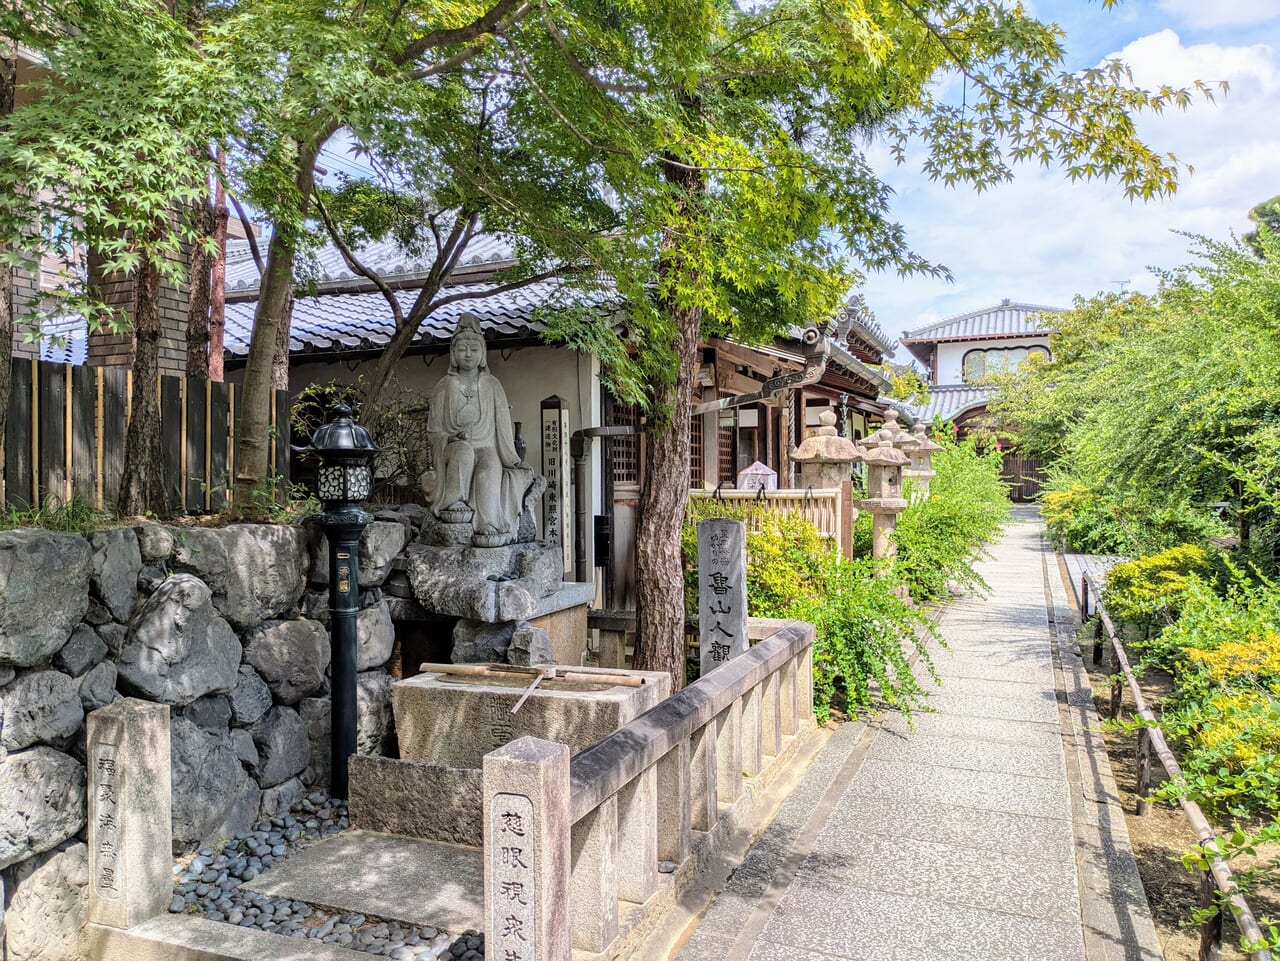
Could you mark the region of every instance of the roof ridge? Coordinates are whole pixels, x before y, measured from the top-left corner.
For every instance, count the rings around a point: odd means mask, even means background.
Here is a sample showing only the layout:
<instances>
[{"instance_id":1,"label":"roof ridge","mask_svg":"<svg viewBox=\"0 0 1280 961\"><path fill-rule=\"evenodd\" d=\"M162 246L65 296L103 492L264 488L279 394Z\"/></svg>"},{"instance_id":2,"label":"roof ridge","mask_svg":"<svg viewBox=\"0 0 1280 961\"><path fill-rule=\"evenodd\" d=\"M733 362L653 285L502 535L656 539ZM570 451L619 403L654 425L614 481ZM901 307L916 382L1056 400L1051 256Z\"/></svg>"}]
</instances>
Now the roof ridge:
<instances>
[{"instance_id":1,"label":"roof ridge","mask_svg":"<svg viewBox=\"0 0 1280 961\"><path fill-rule=\"evenodd\" d=\"M1065 312L1066 308L1023 302L1014 302L1007 298L999 303L955 314L921 327L903 331L902 340L917 339L922 335L947 325L1002 309L1018 309L1027 312L1049 312L1054 313Z\"/></svg>"}]
</instances>

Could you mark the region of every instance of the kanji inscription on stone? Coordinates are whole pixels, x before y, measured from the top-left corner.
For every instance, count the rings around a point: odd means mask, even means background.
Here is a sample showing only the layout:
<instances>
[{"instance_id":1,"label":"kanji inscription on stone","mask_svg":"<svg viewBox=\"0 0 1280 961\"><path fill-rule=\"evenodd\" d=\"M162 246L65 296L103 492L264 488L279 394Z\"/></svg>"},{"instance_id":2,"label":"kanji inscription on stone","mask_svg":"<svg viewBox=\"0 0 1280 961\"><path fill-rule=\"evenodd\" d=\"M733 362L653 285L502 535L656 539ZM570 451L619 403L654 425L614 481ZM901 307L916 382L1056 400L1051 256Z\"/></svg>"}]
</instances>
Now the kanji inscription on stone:
<instances>
[{"instance_id":1,"label":"kanji inscription on stone","mask_svg":"<svg viewBox=\"0 0 1280 961\"><path fill-rule=\"evenodd\" d=\"M541 402L542 470L547 483L543 506L543 536L546 542L560 545L565 570L571 570L573 561L571 540L567 533L567 524L570 513L570 449L569 415L566 403L562 398L552 395Z\"/></svg>"},{"instance_id":2,"label":"kanji inscription on stone","mask_svg":"<svg viewBox=\"0 0 1280 961\"><path fill-rule=\"evenodd\" d=\"M703 676L747 650L747 612L745 527L744 522L721 518L702 520L697 524L699 589L699 616L701 669Z\"/></svg>"},{"instance_id":3,"label":"kanji inscription on stone","mask_svg":"<svg viewBox=\"0 0 1280 961\"><path fill-rule=\"evenodd\" d=\"M121 775L117 746L108 742L94 745L91 759L92 769L90 782L93 793L93 842L90 851L90 869L95 896L114 901L119 900L125 884L121 854L118 806L121 794Z\"/></svg>"},{"instance_id":4,"label":"kanji inscription on stone","mask_svg":"<svg viewBox=\"0 0 1280 961\"><path fill-rule=\"evenodd\" d=\"M485 946L503 961L538 961L535 906L536 891L535 872L537 861L536 836L532 801L524 795L498 793L491 797L486 837L495 841L485 845L490 861L488 866L492 884L488 908L491 913L489 931L496 933L497 943Z\"/></svg>"}]
</instances>

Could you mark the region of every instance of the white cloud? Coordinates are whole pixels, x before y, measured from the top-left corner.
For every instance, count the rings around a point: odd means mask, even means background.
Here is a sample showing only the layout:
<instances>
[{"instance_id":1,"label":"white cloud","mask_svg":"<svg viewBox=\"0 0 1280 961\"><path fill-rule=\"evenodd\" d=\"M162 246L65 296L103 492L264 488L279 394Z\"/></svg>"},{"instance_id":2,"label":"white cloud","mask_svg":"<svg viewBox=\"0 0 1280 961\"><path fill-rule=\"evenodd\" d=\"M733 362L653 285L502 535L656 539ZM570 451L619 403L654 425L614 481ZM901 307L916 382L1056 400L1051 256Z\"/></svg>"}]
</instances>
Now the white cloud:
<instances>
[{"instance_id":1,"label":"white cloud","mask_svg":"<svg viewBox=\"0 0 1280 961\"><path fill-rule=\"evenodd\" d=\"M1059 171L1021 166L1013 182L981 194L927 182L911 164L887 172L898 193L895 213L908 229L908 238L918 252L953 269L956 283L876 275L866 284L869 303L888 332L920 325L926 315L947 315L998 302L1002 298L1067 306L1074 295L1121 289L1152 291L1157 283L1147 266L1168 268L1188 261L1188 240L1173 231L1205 234L1219 239L1249 229L1248 210L1257 202L1280 193L1275 157L1280 156L1280 127L1272 119L1280 113L1280 53L1266 45L1185 44L1167 29L1129 43L1118 55L1133 66L1136 83L1185 85L1193 79L1228 80L1232 90L1212 103L1197 102L1189 109L1141 119L1139 132L1155 149L1172 152L1195 167L1172 198L1146 203L1129 203L1117 183L1069 183Z\"/></svg>"},{"instance_id":2,"label":"white cloud","mask_svg":"<svg viewBox=\"0 0 1280 961\"><path fill-rule=\"evenodd\" d=\"M1196 30L1259 25L1280 16L1280 0L1160 0L1159 7L1161 11L1172 16L1181 24Z\"/></svg>"}]
</instances>

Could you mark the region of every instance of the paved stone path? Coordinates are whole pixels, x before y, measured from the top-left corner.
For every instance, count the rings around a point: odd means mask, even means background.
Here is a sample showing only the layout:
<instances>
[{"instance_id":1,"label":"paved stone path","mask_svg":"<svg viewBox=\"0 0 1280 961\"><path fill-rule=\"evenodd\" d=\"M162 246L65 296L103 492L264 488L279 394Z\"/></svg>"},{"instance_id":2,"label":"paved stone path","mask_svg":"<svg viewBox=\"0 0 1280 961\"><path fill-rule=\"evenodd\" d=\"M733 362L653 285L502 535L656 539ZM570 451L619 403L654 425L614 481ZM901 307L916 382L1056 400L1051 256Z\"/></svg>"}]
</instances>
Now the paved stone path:
<instances>
[{"instance_id":1,"label":"paved stone path","mask_svg":"<svg viewBox=\"0 0 1280 961\"><path fill-rule=\"evenodd\" d=\"M1159 961L1161 957L1147 911L1075 645L1073 621L1054 556L1042 549L1040 524L1033 513L1022 512L979 569L993 591L988 597L965 597L945 608L939 626L951 650L932 653L943 684L929 700L936 713L916 714L912 731L903 717L888 714L866 732L849 724L833 737L796 792L715 901L678 957L684 961Z\"/></svg>"}]
</instances>

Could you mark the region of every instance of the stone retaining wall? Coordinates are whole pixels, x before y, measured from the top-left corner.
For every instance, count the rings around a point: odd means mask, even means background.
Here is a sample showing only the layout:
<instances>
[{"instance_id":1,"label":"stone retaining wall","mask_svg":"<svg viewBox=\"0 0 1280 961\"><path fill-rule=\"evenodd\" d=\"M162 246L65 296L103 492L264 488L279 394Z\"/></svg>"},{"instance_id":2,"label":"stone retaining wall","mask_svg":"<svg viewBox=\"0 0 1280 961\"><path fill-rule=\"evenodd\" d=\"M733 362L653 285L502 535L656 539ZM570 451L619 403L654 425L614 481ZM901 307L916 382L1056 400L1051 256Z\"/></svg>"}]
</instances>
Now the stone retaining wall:
<instances>
[{"instance_id":1,"label":"stone retaining wall","mask_svg":"<svg viewBox=\"0 0 1280 961\"><path fill-rule=\"evenodd\" d=\"M12 961L62 961L73 956L87 901L85 716L127 694L170 706L173 804L171 829L175 854L248 829L257 820L285 811L313 787L327 784L329 737L327 599L322 535L294 525L235 525L218 529L145 524L82 535L30 529L0 532L0 940L0 955ZM394 644L394 626L379 587L411 531L395 519L372 524L361 553L361 585L366 591L359 620L358 749L361 754L394 754L387 666Z\"/></svg>"}]
</instances>

